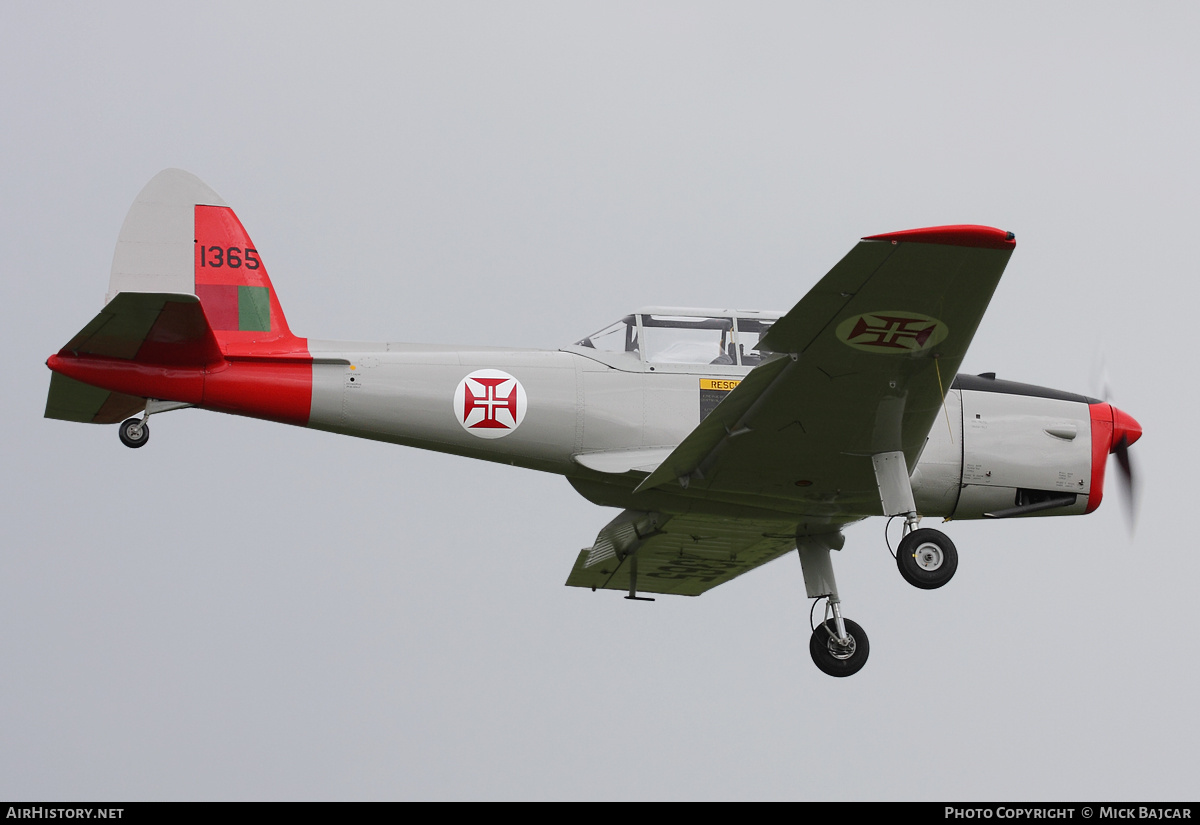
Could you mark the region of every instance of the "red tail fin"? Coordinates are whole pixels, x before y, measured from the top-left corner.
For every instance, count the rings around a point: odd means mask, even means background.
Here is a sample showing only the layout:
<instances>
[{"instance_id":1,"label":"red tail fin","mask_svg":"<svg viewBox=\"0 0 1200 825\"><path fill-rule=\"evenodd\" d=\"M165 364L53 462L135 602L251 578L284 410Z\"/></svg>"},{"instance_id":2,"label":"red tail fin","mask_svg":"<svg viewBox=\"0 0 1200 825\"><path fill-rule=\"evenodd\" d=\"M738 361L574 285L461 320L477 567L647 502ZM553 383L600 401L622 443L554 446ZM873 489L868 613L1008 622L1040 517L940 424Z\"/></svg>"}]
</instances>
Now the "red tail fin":
<instances>
[{"instance_id":1,"label":"red tail fin","mask_svg":"<svg viewBox=\"0 0 1200 825\"><path fill-rule=\"evenodd\" d=\"M109 302L120 293L188 293L197 295L223 353L229 356L307 356L306 341L293 336L259 253L236 215L215 192L191 173L170 168L156 175L140 192L124 221L114 256L108 295Z\"/></svg>"},{"instance_id":2,"label":"red tail fin","mask_svg":"<svg viewBox=\"0 0 1200 825\"><path fill-rule=\"evenodd\" d=\"M295 337L291 332L265 266L252 241L232 209L226 206L194 204L194 289L222 350L227 356L253 356L308 355L306 341Z\"/></svg>"}]
</instances>

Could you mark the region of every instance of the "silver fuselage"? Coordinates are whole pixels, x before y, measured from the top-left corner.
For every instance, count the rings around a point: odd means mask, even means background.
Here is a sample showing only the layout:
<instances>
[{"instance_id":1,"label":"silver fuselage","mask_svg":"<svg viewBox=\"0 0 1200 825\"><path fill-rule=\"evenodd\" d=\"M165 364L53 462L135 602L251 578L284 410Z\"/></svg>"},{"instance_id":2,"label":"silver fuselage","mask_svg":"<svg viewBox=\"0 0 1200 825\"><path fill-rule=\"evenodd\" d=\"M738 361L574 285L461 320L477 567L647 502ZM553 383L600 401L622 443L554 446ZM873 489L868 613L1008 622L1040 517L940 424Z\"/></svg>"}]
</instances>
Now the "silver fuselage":
<instances>
[{"instance_id":1,"label":"silver fuselage","mask_svg":"<svg viewBox=\"0 0 1200 825\"><path fill-rule=\"evenodd\" d=\"M632 494L644 473L630 472L619 462L599 459L640 451L647 456L663 456L695 429L702 417L701 379L737 382L752 369L745 365L647 364L626 353L595 352L578 346L557 350L512 349L405 344L308 341L314 359L311 428L565 475L580 493L597 504L740 517L799 518L812 511L802 502L732 495L696 497L679 488ZM1021 489L1060 490L1081 495L1070 512L1083 512L1091 481L1089 405L1080 400L954 389L947 393L944 413L933 426L912 476L914 496L922 515L979 519L986 511L1011 505ZM478 369L500 369L520 379L529 400L522 424L502 438L482 439L464 429L454 408L455 390L464 377ZM848 522L879 512L843 512Z\"/></svg>"}]
</instances>

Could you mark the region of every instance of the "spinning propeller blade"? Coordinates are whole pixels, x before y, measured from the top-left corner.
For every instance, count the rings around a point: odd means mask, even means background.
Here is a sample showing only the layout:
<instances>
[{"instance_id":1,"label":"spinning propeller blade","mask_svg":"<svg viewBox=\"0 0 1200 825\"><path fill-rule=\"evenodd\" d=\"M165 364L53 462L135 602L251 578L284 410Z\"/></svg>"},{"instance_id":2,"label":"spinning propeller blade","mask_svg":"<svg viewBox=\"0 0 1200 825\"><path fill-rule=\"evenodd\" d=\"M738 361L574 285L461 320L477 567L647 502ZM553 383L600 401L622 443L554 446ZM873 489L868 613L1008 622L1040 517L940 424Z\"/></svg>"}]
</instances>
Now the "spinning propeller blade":
<instances>
[{"instance_id":1,"label":"spinning propeller blade","mask_svg":"<svg viewBox=\"0 0 1200 825\"><path fill-rule=\"evenodd\" d=\"M1138 493L1132 459L1129 453L1129 447L1142 436L1142 429L1136 420L1116 407L1112 407L1113 415L1113 445L1110 453L1115 456L1120 471L1122 494L1131 534L1136 526Z\"/></svg>"},{"instance_id":2,"label":"spinning propeller blade","mask_svg":"<svg viewBox=\"0 0 1200 825\"><path fill-rule=\"evenodd\" d=\"M1093 387L1103 402L1111 409L1113 429L1111 440L1110 454L1114 456L1120 471L1122 498L1131 536L1135 532L1139 491L1129 447L1142 436L1142 429L1139 423L1125 412L1112 405L1113 395L1106 358L1102 354L1097 356L1093 366Z\"/></svg>"}]
</instances>

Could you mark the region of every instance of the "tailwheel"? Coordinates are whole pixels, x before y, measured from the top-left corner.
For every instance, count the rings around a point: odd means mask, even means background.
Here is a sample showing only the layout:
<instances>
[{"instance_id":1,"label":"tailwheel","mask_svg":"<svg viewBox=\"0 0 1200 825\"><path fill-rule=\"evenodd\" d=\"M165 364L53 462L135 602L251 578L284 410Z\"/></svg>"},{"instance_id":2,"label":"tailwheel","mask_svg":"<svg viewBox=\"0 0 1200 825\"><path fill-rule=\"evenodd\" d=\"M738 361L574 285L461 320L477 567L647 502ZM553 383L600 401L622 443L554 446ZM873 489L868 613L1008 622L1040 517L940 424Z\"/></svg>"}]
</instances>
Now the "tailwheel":
<instances>
[{"instance_id":1,"label":"tailwheel","mask_svg":"<svg viewBox=\"0 0 1200 825\"><path fill-rule=\"evenodd\" d=\"M955 545L945 534L933 529L917 529L905 536L900 542L896 557L899 570L904 579L914 586L923 589L936 589L948 583L957 569L958 557Z\"/></svg>"},{"instance_id":2,"label":"tailwheel","mask_svg":"<svg viewBox=\"0 0 1200 825\"><path fill-rule=\"evenodd\" d=\"M810 638L810 654L817 668L833 677L846 677L858 672L865 664L869 654L869 640L860 625L850 619L841 619L840 623L844 625L844 637L839 638L837 625L838 619L829 618L816 626Z\"/></svg>"},{"instance_id":3,"label":"tailwheel","mask_svg":"<svg viewBox=\"0 0 1200 825\"><path fill-rule=\"evenodd\" d=\"M124 421L120 426L118 432L121 441L126 447L137 448L144 446L149 438L149 432L148 423L138 418L131 418Z\"/></svg>"}]
</instances>

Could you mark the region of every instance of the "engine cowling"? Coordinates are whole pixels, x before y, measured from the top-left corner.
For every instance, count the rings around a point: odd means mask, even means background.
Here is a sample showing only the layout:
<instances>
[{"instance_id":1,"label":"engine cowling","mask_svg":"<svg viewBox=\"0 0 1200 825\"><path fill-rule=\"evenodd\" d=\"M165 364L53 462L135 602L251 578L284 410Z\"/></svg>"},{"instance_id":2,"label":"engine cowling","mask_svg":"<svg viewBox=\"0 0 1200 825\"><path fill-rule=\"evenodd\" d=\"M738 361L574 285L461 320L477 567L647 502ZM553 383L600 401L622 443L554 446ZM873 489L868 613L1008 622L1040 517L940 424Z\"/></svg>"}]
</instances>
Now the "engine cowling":
<instances>
[{"instance_id":1,"label":"engine cowling","mask_svg":"<svg viewBox=\"0 0 1200 825\"><path fill-rule=\"evenodd\" d=\"M1142 434L1141 426L1129 415L1110 404L1076 394L983 376L958 376L946 398L949 425L939 417L912 474L914 496L920 513L959 519L991 517L1086 514L1095 510L1102 500L1108 455L1135 442Z\"/></svg>"}]
</instances>

